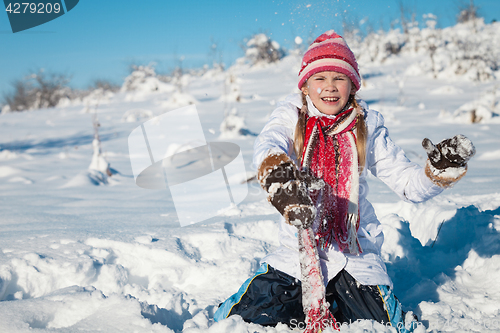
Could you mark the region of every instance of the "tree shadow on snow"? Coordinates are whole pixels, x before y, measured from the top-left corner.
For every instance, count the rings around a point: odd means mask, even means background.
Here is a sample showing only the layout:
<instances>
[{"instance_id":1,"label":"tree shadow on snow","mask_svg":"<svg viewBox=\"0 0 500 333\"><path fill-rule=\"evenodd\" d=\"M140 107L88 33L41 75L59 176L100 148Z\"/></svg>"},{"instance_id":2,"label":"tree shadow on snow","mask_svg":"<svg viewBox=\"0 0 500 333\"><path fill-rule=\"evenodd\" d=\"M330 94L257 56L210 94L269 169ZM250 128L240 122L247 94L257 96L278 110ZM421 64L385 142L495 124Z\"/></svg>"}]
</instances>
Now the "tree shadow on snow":
<instances>
[{"instance_id":1,"label":"tree shadow on snow","mask_svg":"<svg viewBox=\"0 0 500 333\"><path fill-rule=\"evenodd\" d=\"M411 234L408 223L403 221L399 243L406 251L406 256L402 258L397 258L386 265L390 276L393 281L395 293L404 305L414 309L422 301L439 302L438 287L450 279L454 279L456 275L455 267L462 265L467 258L470 250L474 250L480 257L489 258L500 253L500 233L491 226L495 215L500 215L500 207L494 210L480 211L474 205L458 209L454 217L443 223L437 239L434 245L430 242L424 246L415 238Z\"/></svg>"}]
</instances>

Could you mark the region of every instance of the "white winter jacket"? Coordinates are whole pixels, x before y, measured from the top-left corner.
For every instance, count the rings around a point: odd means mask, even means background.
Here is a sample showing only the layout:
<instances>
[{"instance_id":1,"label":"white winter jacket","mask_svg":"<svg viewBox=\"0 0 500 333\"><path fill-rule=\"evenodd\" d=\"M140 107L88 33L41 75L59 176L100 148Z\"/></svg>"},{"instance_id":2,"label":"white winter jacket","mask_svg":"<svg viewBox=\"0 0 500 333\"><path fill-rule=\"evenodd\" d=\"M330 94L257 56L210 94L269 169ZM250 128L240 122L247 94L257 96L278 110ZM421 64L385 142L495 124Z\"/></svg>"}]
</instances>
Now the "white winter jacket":
<instances>
[{"instance_id":1,"label":"white winter jacket","mask_svg":"<svg viewBox=\"0 0 500 333\"><path fill-rule=\"evenodd\" d=\"M392 282L387 273L385 265L380 256L381 248L384 238L381 225L376 216L372 205L367 201L368 187L366 180L368 171L388 185L401 199L410 202L422 202L440 193L442 189L431 182L425 174L423 168L408 159L401 148L396 145L390 138L382 116L379 112L370 109L362 100L359 104L364 108L366 126L368 131L366 163L359 179L360 187L359 195L360 225L358 232L358 237L363 253L358 256L340 252L336 243L323 251L318 249L324 278L326 283L344 269L360 283L366 285L387 285L392 287ZM295 128L298 118L298 110L302 105L301 94L288 95L284 102L280 102L254 143L254 165L257 169L266 156L272 153L285 153L297 162L293 147L293 141ZM265 262L273 267L299 279L300 275L297 234L296 228L287 224L282 217L280 224L279 238L280 246L277 250L263 258L261 262ZM310 100L308 100L309 116L325 116L316 109Z\"/></svg>"}]
</instances>

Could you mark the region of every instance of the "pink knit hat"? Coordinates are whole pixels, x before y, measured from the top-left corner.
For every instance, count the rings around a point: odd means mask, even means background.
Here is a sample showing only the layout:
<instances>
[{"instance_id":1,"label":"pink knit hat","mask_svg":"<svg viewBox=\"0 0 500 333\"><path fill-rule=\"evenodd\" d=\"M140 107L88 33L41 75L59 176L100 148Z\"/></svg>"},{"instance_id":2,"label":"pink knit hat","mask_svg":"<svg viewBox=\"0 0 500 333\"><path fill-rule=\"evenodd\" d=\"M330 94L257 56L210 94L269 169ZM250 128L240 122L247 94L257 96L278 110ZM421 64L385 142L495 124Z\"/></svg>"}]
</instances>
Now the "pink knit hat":
<instances>
[{"instance_id":1,"label":"pink knit hat","mask_svg":"<svg viewBox=\"0 0 500 333\"><path fill-rule=\"evenodd\" d=\"M326 71L333 71L345 74L351 79L357 90L359 91L361 79L359 74L358 65L354 55L343 38L334 32L334 30L330 30L319 36L310 46L304 55L301 68L299 72L299 80L298 87L300 89L306 80L313 75L319 72Z\"/></svg>"}]
</instances>

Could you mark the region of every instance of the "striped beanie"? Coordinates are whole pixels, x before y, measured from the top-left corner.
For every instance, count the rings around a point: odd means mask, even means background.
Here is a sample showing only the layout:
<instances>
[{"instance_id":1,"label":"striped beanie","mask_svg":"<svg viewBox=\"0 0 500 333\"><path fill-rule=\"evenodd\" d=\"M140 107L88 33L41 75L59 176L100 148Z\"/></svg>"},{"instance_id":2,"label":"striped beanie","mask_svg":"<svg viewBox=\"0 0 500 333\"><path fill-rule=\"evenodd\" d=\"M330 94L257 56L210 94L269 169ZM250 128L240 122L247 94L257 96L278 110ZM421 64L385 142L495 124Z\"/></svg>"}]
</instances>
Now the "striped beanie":
<instances>
[{"instance_id":1,"label":"striped beanie","mask_svg":"<svg viewBox=\"0 0 500 333\"><path fill-rule=\"evenodd\" d=\"M319 72L326 71L335 71L347 75L355 86L359 91L361 80L357 63L354 55L343 38L334 32L334 30L330 30L319 36L309 47L304 55L299 73L299 81L298 86L300 90L305 81L313 75Z\"/></svg>"}]
</instances>

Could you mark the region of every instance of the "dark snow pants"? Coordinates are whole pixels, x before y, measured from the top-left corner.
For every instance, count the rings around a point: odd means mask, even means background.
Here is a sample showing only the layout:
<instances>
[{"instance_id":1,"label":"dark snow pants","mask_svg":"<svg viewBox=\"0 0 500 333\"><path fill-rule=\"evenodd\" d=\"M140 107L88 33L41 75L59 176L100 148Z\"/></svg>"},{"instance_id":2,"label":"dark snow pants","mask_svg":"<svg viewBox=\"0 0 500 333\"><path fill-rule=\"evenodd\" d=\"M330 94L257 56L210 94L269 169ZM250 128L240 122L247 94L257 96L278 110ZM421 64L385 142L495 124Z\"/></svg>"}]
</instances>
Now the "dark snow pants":
<instances>
[{"instance_id":1,"label":"dark snow pants","mask_svg":"<svg viewBox=\"0 0 500 333\"><path fill-rule=\"evenodd\" d=\"M242 286L239 291L221 304L214 317L216 321L224 319L231 315L240 315L245 321L260 324L266 326L274 326L281 322L293 328L305 327L305 316L303 311L301 281L264 263L252 278L248 279ZM360 319L371 319L384 324L389 324L402 327L404 317L401 305L388 286L366 285L360 285L347 271L342 270L336 277L329 281L326 288L326 299L330 306L330 310L339 325L352 323Z\"/></svg>"}]
</instances>

